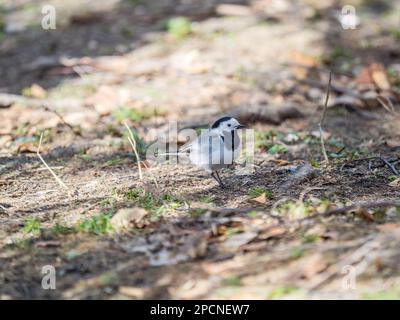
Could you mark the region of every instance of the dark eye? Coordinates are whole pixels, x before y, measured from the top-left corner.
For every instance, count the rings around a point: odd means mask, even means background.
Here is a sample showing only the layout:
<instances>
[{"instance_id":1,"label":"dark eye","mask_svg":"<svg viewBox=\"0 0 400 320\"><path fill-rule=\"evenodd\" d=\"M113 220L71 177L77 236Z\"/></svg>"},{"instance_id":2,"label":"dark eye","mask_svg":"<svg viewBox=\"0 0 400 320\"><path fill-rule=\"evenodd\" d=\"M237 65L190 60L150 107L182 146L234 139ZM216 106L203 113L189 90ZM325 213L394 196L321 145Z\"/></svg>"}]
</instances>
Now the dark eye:
<instances>
[{"instance_id":1,"label":"dark eye","mask_svg":"<svg viewBox=\"0 0 400 320\"><path fill-rule=\"evenodd\" d=\"M228 127L231 127L231 124L228 124Z\"/></svg>"}]
</instances>

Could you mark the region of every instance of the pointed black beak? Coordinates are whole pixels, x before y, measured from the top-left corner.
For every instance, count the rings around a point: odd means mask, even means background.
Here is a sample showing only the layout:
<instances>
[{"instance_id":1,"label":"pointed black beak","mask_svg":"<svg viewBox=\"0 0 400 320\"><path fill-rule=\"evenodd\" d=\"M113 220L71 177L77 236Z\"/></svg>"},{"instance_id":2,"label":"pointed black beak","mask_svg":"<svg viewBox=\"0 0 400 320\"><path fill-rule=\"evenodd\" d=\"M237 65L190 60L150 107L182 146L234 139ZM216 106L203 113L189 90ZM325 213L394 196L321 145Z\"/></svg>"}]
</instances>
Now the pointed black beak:
<instances>
[{"instance_id":1,"label":"pointed black beak","mask_svg":"<svg viewBox=\"0 0 400 320\"><path fill-rule=\"evenodd\" d=\"M242 129L248 127L245 125L240 124L236 126L236 129Z\"/></svg>"}]
</instances>

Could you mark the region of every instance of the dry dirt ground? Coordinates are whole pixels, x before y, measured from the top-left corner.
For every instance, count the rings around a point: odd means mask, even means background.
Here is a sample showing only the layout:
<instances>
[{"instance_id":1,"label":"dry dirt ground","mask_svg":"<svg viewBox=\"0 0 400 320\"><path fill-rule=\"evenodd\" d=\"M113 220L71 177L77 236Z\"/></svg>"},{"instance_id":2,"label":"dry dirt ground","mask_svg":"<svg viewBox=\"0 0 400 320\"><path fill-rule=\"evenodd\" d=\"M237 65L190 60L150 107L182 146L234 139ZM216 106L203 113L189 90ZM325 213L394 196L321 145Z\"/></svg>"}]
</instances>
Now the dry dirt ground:
<instances>
[{"instance_id":1,"label":"dry dirt ground","mask_svg":"<svg viewBox=\"0 0 400 320\"><path fill-rule=\"evenodd\" d=\"M7 299L313 299L400 299L400 182L398 174L400 157L400 69L399 28L400 7L393 1L233 1L227 6L217 0L205 1L103 1L101 6L90 1L45 1L57 7L57 30L40 29L42 1L3 1L0 6L0 299ZM178 121L179 128L201 126L225 114L234 114L255 131L255 149L251 174L239 175L240 163L220 174L228 187L223 190L206 174L188 165L142 162L142 181L122 119L138 134L135 139L142 159L156 132L165 134L169 121ZM343 5L350 3L356 7L362 23L353 30L344 30L337 18ZM323 135L330 163L324 162L318 129L327 90L328 70L332 70L332 82ZM42 267L53 265L56 271L56 290L42 289ZM43 164L36 153L42 131L41 155L66 187L61 186ZM370 204L339 210L343 206L366 202Z\"/></svg>"}]
</instances>

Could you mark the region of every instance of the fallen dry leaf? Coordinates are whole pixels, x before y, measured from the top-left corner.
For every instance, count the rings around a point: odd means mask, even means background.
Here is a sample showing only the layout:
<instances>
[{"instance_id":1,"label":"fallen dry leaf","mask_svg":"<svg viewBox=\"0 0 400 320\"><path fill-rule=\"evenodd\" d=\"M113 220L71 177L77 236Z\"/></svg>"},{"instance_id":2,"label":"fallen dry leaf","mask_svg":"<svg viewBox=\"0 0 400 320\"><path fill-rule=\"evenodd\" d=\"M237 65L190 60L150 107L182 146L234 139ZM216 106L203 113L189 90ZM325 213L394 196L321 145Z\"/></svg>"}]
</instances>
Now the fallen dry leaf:
<instances>
[{"instance_id":1,"label":"fallen dry leaf","mask_svg":"<svg viewBox=\"0 0 400 320\"><path fill-rule=\"evenodd\" d=\"M131 62L125 57L121 56L102 56L93 61L93 65L97 70L112 72L122 74L126 72L129 68Z\"/></svg>"},{"instance_id":2,"label":"fallen dry leaf","mask_svg":"<svg viewBox=\"0 0 400 320\"><path fill-rule=\"evenodd\" d=\"M10 143L8 142L12 141L12 137L11 135L7 135L1 136L1 132L0 135L0 148L3 147L5 147L7 143Z\"/></svg>"},{"instance_id":3,"label":"fallen dry leaf","mask_svg":"<svg viewBox=\"0 0 400 320\"><path fill-rule=\"evenodd\" d=\"M391 148L396 148L400 147L400 139L387 139L386 141L386 145Z\"/></svg>"},{"instance_id":4,"label":"fallen dry leaf","mask_svg":"<svg viewBox=\"0 0 400 320\"><path fill-rule=\"evenodd\" d=\"M228 250L229 251L234 251L236 250L243 245L247 244L257 236L257 233L252 231L248 231L250 232L245 232L237 234L235 234L231 236L222 244L224 249Z\"/></svg>"},{"instance_id":5,"label":"fallen dry leaf","mask_svg":"<svg viewBox=\"0 0 400 320\"><path fill-rule=\"evenodd\" d=\"M290 162L286 160L280 159L270 159L269 161L274 163L278 165L279 166L285 166L290 164Z\"/></svg>"},{"instance_id":6,"label":"fallen dry leaf","mask_svg":"<svg viewBox=\"0 0 400 320\"><path fill-rule=\"evenodd\" d=\"M359 86L363 86L372 87L374 83L371 75L369 67L364 67L357 76L356 75L355 81Z\"/></svg>"},{"instance_id":7,"label":"fallen dry leaf","mask_svg":"<svg viewBox=\"0 0 400 320\"><path fill-rule=\"evenodd\" d=\"M230 4L221 4L216 7L216 13L223 16L249 16L252 14L252 10L250 7L242 5Z\"/></svg>"},{"instance_id":8,"label":"fallen dry leaf","mask_svg":"<svg viewBox=\"0 0 400 320\"><path fill-rule=\"evenodd\" d=\"M376 227L379 231L384 232L389 232L394 230L399 227L398 226L398 225L394 223L384 223L386 224L377 225Z\"/></svg>"},{"instance_id":9,"label":"fallen dry leaf","mask_svg":"<svg viewBox=\"0 0 400 320\"><path fill-rule=\"evenodd\" d=\"M333 99L331 103L329 103L329 107L342 106L355 107L360 108L364 107L364 103L361 99L351 96L347 95L343 95Z\"/></svg>"},{"instance_id":10,"label":"fallen dry leaf","mask_svg":"<svg viewBox=\"0 0 400 320\"><path fill-rule=\"evenodd\" d=\"M39 247L57 247L61 245L60 241L40 241L36 243L36 246Z\"/></svg>"},{"instance_id":11,"label":"fallen dry leaf","mask_svg":"<svg viewBox=\"0 0 400 320\"><path fill-rule=\"evenodd\" d=\"M315 57L307 55L303 53L299 52L295 52L291 55L291 59L295 66L292 67L291 70L293 74L297 79L314 78L319 78L318 73L314 72L316 71L311 68L318 66L319 62Z\"/></svg>"},{"instance_id":12,"label":"fallen dry leaf","mask_svg":"<svg viewBox=\"0 0 400 320\"><path fill-rule=\"evenodd\" d=\"M365 209L362 208L360 209L356 212L360 217L366 221L371 222L375 221L375 219L372 214Z\"/></svg>"},{"instance_id":13,"label":"fallen dry leaf","mask_svg":"<svg viewBox=\"0 0 400 320\"><path fill-rule=\"evenodd\" d=\"M382 106L378 99L379 95L378 94L375 90L371 90L366 92L362 95L363 102L367 105L365 106L372 109L375 108Z\"/></svg>"},{"instance_id":14,"label":"fallen dry leaf","mask_svg":"<svg viewBox=\"0 0 400 320\"><path fill-rule=\"evenodd\" d=\"M231 116L237 119L241 122L248 124L258 122L264 122L269 123L278 124L282 122L287 119L300 118L304 116L300 109L297 105L289 104L273 104L269 105L259 104L253 104L255 105L241 106L237 107L230 110Z\"/></svg>"},{"instance_id":15,"label":"fallen dry leaf","mask_svg":"<svg viewBox=\"0 0 400 320\"><path fill-rule=\"evenodd\" d=\"M301 275L307 279L311 279L312 277L326 269L328 265L324 258L322 254L318 253L316 253L302 259L301 264Z\"/></svg>"},{"instance_id":16,"label":"fallen dry leaf","mask_svg":"<svg viewBox=\"0 0 400 320\"><path fill-rule=\"evenodd\" d=\"M266 229L259 234L258 239L265 240L278 236L282 235L286 233L286 229L282 227L278 226L274 226Z\"/></svg>"},{"instance_id":17,"label":"fallen dry leaf","mask_svg":"<svg viewBox=\"0 0 400 320\"><path fill-rule=\"evenodd\" d=\"M388 184L390 187L396 187L396 188L400 187L400 178L398 178Z\"/></svg>"},{"instance_id":18,"label":"fallen dry leaf","mask_svg":"<svg viewBox=\"0 0 400 320\"><path fill-rule=\"evenodd\" d=\"M264 249L266 247L266 243L261 241L262 242L253 242L242 246L241 249L244 251L248 251L246 252L253 251L258 251Z\"/></svg>"},{"instance_id":19,"label":"fallen dry leaf","mask_svg":"<svg viewBox=\"0 0 400 320\"><path fill-rule=\"evenodd\" d=\"M110 221L113 227L118 230L127 229L134 227L143 227L142 219L148 214L147 211L141 208L127 208L125 209L121 209L112 217Z\"/></svg>"},{"instance_id":20,"label":"fallen dry leaf","mask_svg":"<svg viewBox=\"0 0 400 320\"><path fill-rule=\"evenodd\" d=\"M93 105L96 111L101 115L108 115L113 111L119 106L124 105L129 102L130 98L130 93L126 90L104 85L99 87L99 88L95 94L86 99L85 104L89 105Z\"/></svg>"},{"instance_id":21,"label":"fallen dry leaf","mask_svg":"<svg viewBox=\"0 0 400 320\"><path fill-rule=\"evenodd\" d=\"M16 151L20 153L36 153L37 151L37 144L36 144L32 142L21 142L16 145Z\"/></svg>"},{"instance_id":22,"label":"fallen dry leaf","mask_svg":"<svg viewBox=\"0 0 400 320\"><path fill-rule=\"evenodd\" d=\"M45 98L47 94L46 90L42 88L42 87L37 84L33 84L29 89L30 96L34 98L40 99L44 99Z\"/></svg>"},{"instance_id":23,"label":"fallen dry leaf","mask_svg":"<svg viewBox=\"0 0 400 320\"><path fill-rule=\"evenodd\" d=\"M121 286L118 290L119 293L125 296L136 299L143 299L145 295L145 289L136 287L125 286Z\"/></svg>"},{"instance_id":24,"label":"fallen dry leaf","mask_svg":"<svg viewBox=\"0 0 400 320\"><path fill-rule=\"evenodd\" d=\"M390 90L390 85L385 68L381 63L372 63L371 65L364 67L361 71L357 76L355 80L360 89L372 89L376 87L382 90Z\"/></svg>"},{"instance_id":25,"label":"fallen dry leaf","mask_svg":"<svg viewBox=\"0 0 400 320\"><path fill-rule=\"evenodd\" d=\"M260 196L253 198L251 198L251 200L259 203L264 204L267 202L266 194L264 193L263 192Z\"/></svg>"},{"instance_id":26,"label":"fallen dry leaf","mask_svg":"<svg viewBox=\"0 0 400 320\"><path fill-rule=\"evenodd\" d=\"M375 63L371 65L371 76L374 82L379 89L384 90L388 90L390 89L390 85L389 81L387 77L386 71L384 67L381 63Z\"/></svg>"}]
</instances>

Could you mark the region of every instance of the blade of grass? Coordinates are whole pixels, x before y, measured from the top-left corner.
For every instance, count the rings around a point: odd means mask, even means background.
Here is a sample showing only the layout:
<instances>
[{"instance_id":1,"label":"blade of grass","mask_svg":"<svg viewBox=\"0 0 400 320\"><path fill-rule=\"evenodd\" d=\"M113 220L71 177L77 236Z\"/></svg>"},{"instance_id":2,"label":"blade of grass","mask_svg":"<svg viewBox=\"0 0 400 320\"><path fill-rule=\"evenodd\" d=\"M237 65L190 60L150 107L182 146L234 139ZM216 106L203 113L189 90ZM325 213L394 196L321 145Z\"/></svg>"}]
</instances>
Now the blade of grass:
<instances>
[{"instance_id":1,"label":"blade of grass","mask_svg":"<svg viewBox=\"0 0 400 320\"><path fill-rule=\"evenodd\" d=\"M126 121L123 121L123 123L127 129L129 133L130 137L128 137L128 140L130 143L134 152L137 162L138 169L139 175L140 180L143 180L143 176L141 168L141 161L139 155L137 151L136 145L136 141L133 134Z\"/></svg>"},{"instance_id":2,"label":"blade of grass","mask_svg":"<svg viewBox=\"0 0 400 320\"><path fill-rule=\"evenodd\" d=\"M41 147L43 138L43 131L40 136L39 146L38 147L37 151L37 155L46 168L53 176L60 186L66 190L71 197L72 193L71 190L67 187L63 181L58 177L54 171L50 168L41 155L40 152Z\"/></svg>"},{"instance_id":3,"label":"blade of grass","mask_svg":"<svg viewBox=\"0 0 400 320\"><path fill-rule=\"evenodd\" d=\"M328 158L325 146L325 144L323 136L323 124L325 120L326 117L327 107L329 99L331 87L332 73L330 70L329 75L329 79L327 89L326 97L325 101L322 115L321 119L319 123L319 129L321 146L322 152L326 163L329 163L329 158Z\"/></svg>"}]
</instances>

